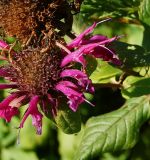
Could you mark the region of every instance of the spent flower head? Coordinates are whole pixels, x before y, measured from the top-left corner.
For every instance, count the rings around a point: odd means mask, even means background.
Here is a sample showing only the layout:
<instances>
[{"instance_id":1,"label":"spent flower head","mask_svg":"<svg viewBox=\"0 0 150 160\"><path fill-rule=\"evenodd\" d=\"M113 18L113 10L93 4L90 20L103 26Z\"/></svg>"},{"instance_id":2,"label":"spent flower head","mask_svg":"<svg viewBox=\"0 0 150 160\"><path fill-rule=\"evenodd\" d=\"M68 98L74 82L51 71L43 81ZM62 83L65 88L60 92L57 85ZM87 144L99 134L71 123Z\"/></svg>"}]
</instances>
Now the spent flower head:
<instances>
[{"instance_id":1,"label":"spent flower head","mask_svg":"<svg viewBox=\"0 0 150 160\"><path fill-rule=\"evenodd\" d=\"M50 109L53 116L55 116L59 107L60 99L67 99L68 106L72 111L76 112L78 108L81 103L86 102L92 105L94 105L87 101L83 93L94 93L94 88L91 81L85 71L86 67L86 63L85 56L90 55L96 58L100 58L118 65L122 64L113 51L106 46L119 37L108 38L102 35L86 36L93 31L97 24L95 23L87 29L68 44L53 40L51 42L46 49L39 47L33 48L29 47L24 50L16 52L10 48L9 44L1 40L0 41L1 59L8 62L7 65L0 67L0 76L5 78L8 83L0 84L0 89L13 89L9 96L4 99L0 104L0 117L5 119L8 122L10 122L13 116L19 114L19 110L23 105L28 104L28 106L24 114L20 123L19 128L23 128L26 119L30 116L32 117L32 123L35 127L38 135L42 133L42 117L43 117L41 109L46 115ZM81 69L74 68L76 63L81 64Z\"/></svg>"}]
</instances>

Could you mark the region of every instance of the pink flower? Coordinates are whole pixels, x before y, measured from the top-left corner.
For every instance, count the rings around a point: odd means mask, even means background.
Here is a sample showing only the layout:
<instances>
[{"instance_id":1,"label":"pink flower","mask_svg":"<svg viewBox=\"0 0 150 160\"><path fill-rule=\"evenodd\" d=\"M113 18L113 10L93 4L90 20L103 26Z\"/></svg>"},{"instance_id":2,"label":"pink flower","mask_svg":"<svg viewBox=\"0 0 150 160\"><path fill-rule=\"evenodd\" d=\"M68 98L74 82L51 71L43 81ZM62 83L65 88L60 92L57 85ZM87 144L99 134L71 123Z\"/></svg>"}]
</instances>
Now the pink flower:
<instances>
[{"instance_id":1,"label":"pink flower","mask_svg":"<svg viewBox=\"0 0 150 160\"><path fill-rule=\"evenodd\" d=\"M86 65L86 61L84 56L89 55L120 65L121 63L118 58L113 51L108 48L107 45L119 37L108 38L102 35L95 35L88 38L86 36L93 31L97 24L95 23L78 36L70 43L65 46L58 42L55 44L47 46L50 47L43 53L43 47L32 48L28 48L20 52L15 52L12 50L6 53L6 51L10 49L9 45L5 41L0 40L0 50L5 50L4 54L1 55L2 58L8 62L8 64L0 67L0 75L11 82L7 84L0 84L0 89L13 89L12 93L0 103L0 117L5 119L8 123L12 117L18 114L20 107L26 104L29 104L18 128L23 128L26 119L30 116L32 117L32 125L36 128L37 134L42 134L42 118L43 116L40 110L40 107L45 114L50 114L49 112L50 110L55 117L59 108L59 97L65 97L68 99L67 103L69 107L72 111L76 112L78 108L81 103L86 102L91 103L86 100L83 93L85 92L90 93L94 93L94 88L91 81L85 72ZM81 70L75 68L72 62L81 63Z\"/></svg>"}]
</instances>

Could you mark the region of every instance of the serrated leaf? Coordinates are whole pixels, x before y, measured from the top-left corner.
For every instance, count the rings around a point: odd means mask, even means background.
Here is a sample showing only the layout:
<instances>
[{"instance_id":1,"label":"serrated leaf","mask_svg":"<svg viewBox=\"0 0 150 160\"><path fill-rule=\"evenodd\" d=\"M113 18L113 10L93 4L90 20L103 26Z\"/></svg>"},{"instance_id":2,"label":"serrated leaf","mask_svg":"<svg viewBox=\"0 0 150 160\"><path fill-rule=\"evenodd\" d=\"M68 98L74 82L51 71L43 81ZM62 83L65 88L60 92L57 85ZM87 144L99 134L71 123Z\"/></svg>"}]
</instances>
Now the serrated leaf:
<instances>
[{"instance_id":1,"label":"serrated leaf","mask_svg":"<svg viewBox=\"0 0 150 160\"><path fill-rule=\"evenodd\" d=\"M95 117L93 117L88 121L86 125L85 132L81 141L81 143L78 149L74 159L77 160L87 160L91 159L97 155L102 153L105 152L111 152L120 150L124 149L128 149L134 146L137 141L139 133L140 126L147 120L150 118L150 97L148 96L145 96L137 98L133 98L127 101L122 108L107 114Z\"/></svg>"},{"instance_id":2,"label":"serrated leaf","mask_svg":"<svg viewBox=\"0 0 150 160\"><path fill-rule=\"evenodd\" d=\"M121 91L124 98L129 99L127 98L137 97L150 94L150 78L138 77L131 76L127 77L123 83L123 87Z\"/></svg>"},{"instance_id":3,"label":"serrated leaf","mask_svg":"<svg viewBox=\"0 0 150 160\"><path fill-rule=\"evenodd\" d=\"M111 78L112 79L116 76L120 74L121 74L122 71L119 69L110 65L106 62L99 60L97 60L97 65L98 63L97 67L94 72L90 75L90 79L91 79L93 83L97 84L98 83L106 83L111 82Z\"/></svg>"},{"instance_id":4,"label":"serrated leaf","mask_svg":"<svg viewBox=\"0 0 150 160\"><path fill-rule=\"evenodd\" d=\"M145 23L150 26L150 1L148 0L142 0L139 9L140 7L139 12L139 16L140 20L141 20Z\"/></svg>"}]
</instances>

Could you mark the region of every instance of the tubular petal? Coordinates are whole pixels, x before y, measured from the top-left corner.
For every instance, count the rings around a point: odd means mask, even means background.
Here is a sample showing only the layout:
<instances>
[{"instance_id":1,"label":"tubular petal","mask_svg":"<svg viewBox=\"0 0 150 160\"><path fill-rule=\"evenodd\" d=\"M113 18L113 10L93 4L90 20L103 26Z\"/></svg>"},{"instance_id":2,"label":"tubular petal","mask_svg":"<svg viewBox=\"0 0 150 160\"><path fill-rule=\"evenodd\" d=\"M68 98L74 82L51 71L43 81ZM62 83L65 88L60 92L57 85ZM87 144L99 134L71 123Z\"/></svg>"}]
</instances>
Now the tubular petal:
<instances>
[{"instance_id":1,"label":"tubular petal","mask_svg":"<svg viewBox=\"0 0 150 160\"><path fill-rule=\"evenodd\" d=\"M13 88L11 89L17 88L17 85L15 84L0 84L0 89L4 89Z\"/></svg>"},{"instance_id":2,"label":"tubular petal","mask_svg":"<svg viewBox=\"0 0 150 160\"><path fill-rule=\"evenodd\" d=\"M75 69L67 69L63 71L60 76L63 77L70 77L74 78L78 81L78 85L82 87L87 92L93 93L94 91L94 86L93 88L92 83L91 81L86 74L79 70Z\"/></svg>"},{"instance_id":3,"label":"tubular petal","mask_svg":"<svg viewBox=\"0 0 150 160\"><path fill-rule=\"evenodd\" d=\"M4 109L5 107L9 106L10 102L14 100L16 97L17 99L18 94L14 93L12 94L3 100L0 104L0 109Z\"/></svg>"},{"instance_id":4,"label":"tubular petal","mask_svg":"<svg viewBox=\"0 0 150 160\"><path fill-rule=\"evenodd\" d=\"M91 43L95 43L103 41L109 39L105 36L101 35L95 35L93 36L89 39L83 39L81 43L81 45L85 45Z\"/></svg>"},{"instance_id":5,"label":"tubular petal","mask_svg":"<svg viewBox=\"0 0 150 160\"><path fill-rule=\"evenodd\" d=\"M52 109L52 115L55 116L57 115L57 111L58 103L57 99L51 98L53 97L49 94L47 95L50 105L51 103Z\"/></svg>"},{"instance_id":6,"label":"tubular petal","mask_svg":"<svg viewBox=\"0 0 150 160\"><path fill-rule=\"evenodd\" d=\"M0 77L8 77L9 75L8 71L7 70L7 69L1 67L0 70Z\"/></svg>"},{"instance_id":7,"label":"tubular petal","mask_svg":"<svg viewBox=\"0 0 150 160\"><path fill-rule=\"evenodd\" d=\"M19 108L22 104L22 102L26 97L26 95L22 95L24 96L21 96L17 98L16 98L9 103L9 104L11 107L15 107Z\"/></svg>"},{"instance_id":8,"label":"tubular petal","mask_svg":"<svg viewBox=\"0 0 150 160\"><path fill-rule=\"evenodd\" d=\"M88 28L75 38L72 42L67 45L67 48L71 49L75 47L77 47L81 45L80 43L82 43L84 37L91 33L97 25L107 21L111 20L111 18L106 18L108 19L105 19L97 23L95 22L94 21L93 25ZM105 37L104 35L103 37Z\"/></svg>"},{"instance_id":9,"label":"tubular petal","mask_svg":"<svg viewBox=\"0 0 150 160\"><path fill-rule=\"evenodd\" d=\"M96 26L96 22L94 22L94 24L88 28L82 33L78 36L70 43L67 45L67 48L71 49L75 47L77 47L81 44L80 43L84 37L85 36L89 34L89 33L93 31Z\"/></svg>"},{"instance_id":10,"label":"tubular petal","mask_svg":"<svg viewBox=\"0 0 150 160\"><path fill-rule=\"evenodd\" d=\"M60 82L56 85L56 89L60 91L69 99L68 103L70 108L75 112L78 108L79 105L84 102L84 95L81 93L75 90L77 88L74 88L74 84L72 82L66 81L62 81Z\"/></svg>"},{"instance_id":11,"label":"tubular petal","mask_svg":"<svg viewBox=\"0 0 150 160\"><path fill-rule=\"evenodd\" d=\"M24 123L29 115L33 116L32 117L32 123L35 127L38 135L39 133L39 136L42 132L42 119L43 115L39 112L37 106L39 99L40 98L36 95L35 97L34 95L30 101L29 107L28 108L25 114L24 115L22 120L20 124L20 128L23 128Z\"/></svg>"},{"instance_id":12,"label":"tubular petal","mask_svg":"<svg viewBox=\"0 0 150 160\"><path fill-rule=\"evenodd\" d=\"M11 101L13 101L16 97L17 99L18 94L14 93L12 94L3 100L0 104L0 117L3 118L8 122L10 122L12 117L17 114L19 113L18 108L10 106Z\"/></svg>"},{"instance_id":13,"label":"tubular petal","mask_svg":"<svg viewBox=\"0 0 150 160\"><path fill-rule=\"evenodd\" d=\"M121 62L114 52L108 48L104 46L99 46L95 48L91 53L94 57L103 59L103 60L111 62L117 65L121 65L122 63Z\"/></svg>"},{"instance_id":14,"label":"tubular petal","mask_svg":"<svg viewBox=\"0 0 150 160\"><path fill-rule=\"evenodd\" d=\"M63 67L69 63L72 62L78 62L82 64L83 66L84 68L85 66L85 61L83 57L84 54L90 54L91 52L91 50L92 52L94 48L100 46L98 45L103 45L111 42L117 39L117 37L112 37L114 38L109 39L96 43L92 43L81 46L80 48L68 55L62 60L61 65Z\"/></svg>"},{"instance_id":15,"label":"tubular petal","mask_svg":"<svg viewBox=\"0 0 150 160\"><path fill-rule=\"evenodd\" d=\"M19 114L18 108L9 106L5 106L5 108L1 109L0 110L0 117L5 119L7 121L5 122L10 122L13 116L17 114Z\"/></svg>"},{"instance_id":16,"label":"tubular petal","mask_svg":"<svg viewBox=\"0 0 150 160\"><path fill-rule=\"evenodd\" d=\"M6 48L10 46L5 42L1 40L0 41L0 49Z\"/></svg>"}]
</instances>

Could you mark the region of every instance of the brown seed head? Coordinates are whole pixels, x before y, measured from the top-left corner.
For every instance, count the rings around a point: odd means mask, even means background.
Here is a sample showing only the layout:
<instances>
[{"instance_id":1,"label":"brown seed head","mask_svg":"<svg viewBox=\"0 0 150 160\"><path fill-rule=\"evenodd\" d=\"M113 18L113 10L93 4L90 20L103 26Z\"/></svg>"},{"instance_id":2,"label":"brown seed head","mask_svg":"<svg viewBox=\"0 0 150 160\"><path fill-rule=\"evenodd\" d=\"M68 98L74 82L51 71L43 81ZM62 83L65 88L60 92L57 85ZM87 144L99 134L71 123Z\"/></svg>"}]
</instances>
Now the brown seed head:
<instances>
[{"instance_id":1,"label":"brown seed head","mask_svg":"<svg viewBox=\"0 0 150 160\"><path fill-rule=\"evenodd\" d=\"M62 56L59 49L55 47L56 48L51 47L46 53L42 53L40 48L31 49L27 49L19 53L17 53L13 56L12 65L13 79L17 80L17 84L18 84L21 91L26 91L30 93L30 94L43 95L47 94L49 89L53 88L56 83L59 79L59 75L61 71L60 64Z\"/></svg>"}]
</instances>

